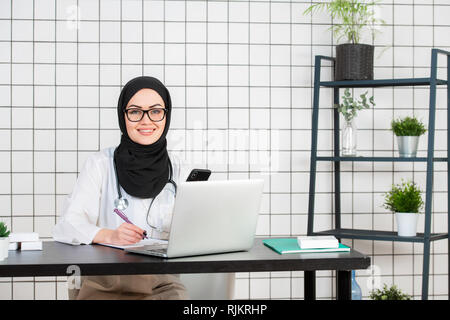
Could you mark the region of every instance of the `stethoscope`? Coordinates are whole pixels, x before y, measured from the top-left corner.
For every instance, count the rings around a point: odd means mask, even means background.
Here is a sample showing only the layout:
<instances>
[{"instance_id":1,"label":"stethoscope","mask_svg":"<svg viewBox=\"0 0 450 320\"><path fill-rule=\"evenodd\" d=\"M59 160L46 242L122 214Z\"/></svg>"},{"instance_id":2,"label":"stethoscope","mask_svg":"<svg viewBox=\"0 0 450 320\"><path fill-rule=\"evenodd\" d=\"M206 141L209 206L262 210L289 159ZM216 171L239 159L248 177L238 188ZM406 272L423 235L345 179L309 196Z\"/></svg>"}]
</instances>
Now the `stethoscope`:
<instances>
[{"instance_id":1,"label":"stethoscope","mask_svg":"<svg viewBox=\"0 0 450 320\"><path fill-rule=\"evenodd\" d=\"M128 208L129 204L128 199L122 196L120 185L118 179L116 164L115 163L113 159L114 166L114 169L116 181L116 185L118 194L118 199L117 197L114 201L114 205L118 210L123 211ZM172 164L169 157L168 162L169 160L169 175L168 182L166 183L170 183L173 185L174 189L174 197L176 197L177 188L177 184L173 180L173 169ZM153 203L156 197L156 195L151 201L149 207L147 211L147 224L153 229L155 229L161 232L160 228L155 227L148 223L148 216Z\"/></svg>"}]
</instances>

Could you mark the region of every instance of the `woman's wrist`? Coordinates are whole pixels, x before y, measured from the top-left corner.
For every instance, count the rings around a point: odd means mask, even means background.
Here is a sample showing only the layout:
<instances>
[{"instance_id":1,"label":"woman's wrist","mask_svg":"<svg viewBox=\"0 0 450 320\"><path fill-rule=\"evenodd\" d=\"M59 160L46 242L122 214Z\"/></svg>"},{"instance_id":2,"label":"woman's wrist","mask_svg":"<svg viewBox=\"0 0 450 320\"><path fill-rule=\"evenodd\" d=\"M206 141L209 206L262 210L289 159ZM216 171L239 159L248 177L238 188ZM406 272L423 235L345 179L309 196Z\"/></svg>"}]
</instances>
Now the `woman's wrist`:
<instances>
[{"instance_id":1,"label":"woman's wrist","mask_svg":"<svg viewBox=\"0 0 450 320\"><path fill-rule=\"evenodd\" d=\"M113 230L108 229L104 228L105 229L100 229L95 236L92 242L95 243L110 243L111 241L111 235L113 231Z\"/></svg>"}]
</instances>

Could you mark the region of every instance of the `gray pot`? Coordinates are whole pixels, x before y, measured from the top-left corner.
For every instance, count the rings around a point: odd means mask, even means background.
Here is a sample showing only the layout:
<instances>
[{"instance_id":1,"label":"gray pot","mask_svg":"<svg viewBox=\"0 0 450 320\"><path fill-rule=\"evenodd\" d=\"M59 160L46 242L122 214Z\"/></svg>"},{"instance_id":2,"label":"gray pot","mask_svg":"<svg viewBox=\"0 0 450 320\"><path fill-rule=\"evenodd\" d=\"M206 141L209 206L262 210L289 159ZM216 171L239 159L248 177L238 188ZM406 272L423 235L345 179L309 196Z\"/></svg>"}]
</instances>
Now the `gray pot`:
<instances>
[{"instance_id":1,"label":"gray pot","mask_svg":"<svg viewBox=\"0 0 450 320\"><path fill-rule=\"evenodd\" d=\"M335 75L335 81L344 80L372 80L374 77L374 46L366 44L352 44L349 43L345 44L336 45Z\"/></svg>"},{"instance_id":2,"label":"gray pot","mask_svg":"<svg viewBox=\"0 0 450 320\"><path fill-rule=\"evenodd\" d=\"M416 157L416 155L418 147L419 137L421 136L397 136L397 140L398 144L399 152L400 157Z\"/></svg>"}]
</instances>

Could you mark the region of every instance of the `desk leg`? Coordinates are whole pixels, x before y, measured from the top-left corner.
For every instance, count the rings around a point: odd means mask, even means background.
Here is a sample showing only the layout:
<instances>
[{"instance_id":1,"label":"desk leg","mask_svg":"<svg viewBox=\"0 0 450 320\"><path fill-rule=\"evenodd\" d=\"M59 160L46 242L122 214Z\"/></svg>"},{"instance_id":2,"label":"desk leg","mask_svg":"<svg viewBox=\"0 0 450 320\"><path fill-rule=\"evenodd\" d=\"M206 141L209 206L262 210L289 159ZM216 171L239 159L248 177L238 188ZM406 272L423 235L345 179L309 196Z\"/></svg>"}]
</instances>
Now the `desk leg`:
<instances>
[{"instance_id":1,"label":"desk leg","mask_svg":"<svg viewBox=\"0 0 450 320\"><path fill-rule=\"evenodd\" d=\"M304 271L304 299L307 300L315 300L316 298L316 271Z\"/></svg>"},{"instance_id":2,"label":"desk leg","mask_svg":"<svg viewBox=\"0 0 450 320\"><path fill-rule=\"evenodd\" d=\"M349 270L338 270L337 273L337 300L351 300L351 271Z\"/></svg>"}]
</instances>

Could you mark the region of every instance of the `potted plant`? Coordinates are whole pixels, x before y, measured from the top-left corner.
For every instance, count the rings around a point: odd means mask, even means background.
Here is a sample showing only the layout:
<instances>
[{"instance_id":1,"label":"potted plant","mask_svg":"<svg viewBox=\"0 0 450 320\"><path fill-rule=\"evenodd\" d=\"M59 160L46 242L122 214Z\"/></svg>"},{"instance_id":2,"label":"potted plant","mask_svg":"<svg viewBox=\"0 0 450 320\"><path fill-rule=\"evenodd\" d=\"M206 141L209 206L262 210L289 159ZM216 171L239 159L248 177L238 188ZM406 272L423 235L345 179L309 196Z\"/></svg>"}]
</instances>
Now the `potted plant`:
<instances>
[{"instance_id":1,"label":"potted plant","mask_svg":"<svg viewBox=\"0 0 450 320\"><path fill-rule=\"evenodd\" d=\"M368 91L360 95L360 100L355 100L352 96L349 89L347 88L344 93L341 104L335 104L335 106L340 113L344 116L345 122L342 131L342 150L341 154L344 156L356 156L357 138L357 130L356 125L354 119L357 115L357 111L370 108L369 103L373 106L375 106L374 100L373 96L368 99L367 98Z\"/></svg>"},{"instance_id":2,"label":"potted plant","mask_svg":"<svg viewBox=\"0 0 450 320\"><path fill-rule=\"evenodd\" d=\"M401 290L396 287L396 285L392 285L389 289L385 283L382 290L378 289L370 291L370 299L375 300L411 300L411 296L402 292Z\"/></svg>"},{"instance_id":3,"label":"potted plant","mask_svg":"<svg viewBox=\"0 0 450 320\"><path fill-rule=\"evenodd\" d=\"M9 251L9 237L10 232L4 222L0 222L0 261L2 261L8 257Z\"/></svg>"},{"instance_id":4,"label":"potted plant","mask_svg":"<svg viewBox=\"0 0 450 320\"><path fill-rule=\"evenodd\" d=\"M416 118L408 116L402 119L392 120L391 125L392 130L397 137L397 141L399 150L400 157L415 157L417 153L418 144L420 136L426 132L424 124Z\"/></svg>"},{"instance_id":5,"label":"potted plant","mask_svg":"<svg viewBox=\"0 0 450 320\"><path fill-rule=\"evenodd\" d=\"M392 185L392 188L389 192L385 193L385 200L384 207L390 211L395 212L397 224L398 235L406 237L416 236L417 223L419 212L423 207L424 203L420 195L421 191L415 183L411 181L406 182L402 181L402 183L397 185Z\"/></svg>"},{"instance_id":6,"label":"potted plant","mask_svg":"<svg viewBox=\"0 0 450 320\"><path fill-rule=\"evenodd\" d=\"M336 46L335 80L369 80L373 79L374 46L360 43L362 32L366 29L370 29L373 38L376 32L374 25L378 23L384 24L384 20L375 18L374 8L378 1L370 0L333 0L329 2L323 2L314 4L304 11L304 14L313 13L317 11L325 10L330 14L333 19L334 24L330 27L338 42L343 39L347 42Z\"/></svg>"}]
</instances>

